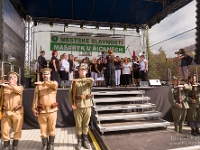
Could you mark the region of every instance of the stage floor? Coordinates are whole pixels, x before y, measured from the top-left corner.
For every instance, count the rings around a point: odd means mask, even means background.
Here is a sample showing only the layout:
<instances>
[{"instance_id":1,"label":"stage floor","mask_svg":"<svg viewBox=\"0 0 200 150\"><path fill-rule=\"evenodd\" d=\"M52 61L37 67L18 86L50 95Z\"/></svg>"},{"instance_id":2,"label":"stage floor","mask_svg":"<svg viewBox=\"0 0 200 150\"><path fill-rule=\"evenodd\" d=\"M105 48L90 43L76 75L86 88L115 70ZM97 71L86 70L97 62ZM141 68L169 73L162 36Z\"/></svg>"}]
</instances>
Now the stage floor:
<instances>
[{"instance_id":1,"label":"stage floor","mask_svg":"<svg viewBox=\"0 0 200 150\"><path fill-rule=\"evenodd\" d=\"M167 128L169 129L157 128L159 129L138 130L133 130L112 132L104 133L101 137L105 145L111 150L166 150L171 149L180 148L184 147L184 150L187 150L186 146L187 147L195 146L200 144L200 137L195 137L190 134L190 129L189 127L185 125L184 128L182 135L173 131L174 127L173 128L173 123L170 124L172 125ZM195 147L191 149L195 150ZM199 147L200 150L200 145Z\"/></svg>"}]
</instances>

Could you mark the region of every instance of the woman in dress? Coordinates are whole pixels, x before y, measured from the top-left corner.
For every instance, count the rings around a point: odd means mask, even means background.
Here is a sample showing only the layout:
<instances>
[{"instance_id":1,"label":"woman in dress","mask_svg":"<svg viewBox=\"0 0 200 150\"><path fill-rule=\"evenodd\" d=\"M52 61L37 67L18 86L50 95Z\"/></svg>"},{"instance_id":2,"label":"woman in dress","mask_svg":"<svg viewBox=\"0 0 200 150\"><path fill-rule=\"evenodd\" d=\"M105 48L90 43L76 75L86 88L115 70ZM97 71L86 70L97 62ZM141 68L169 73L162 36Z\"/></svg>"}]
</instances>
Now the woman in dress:
<instances>
[{"instance_id":1,"label":"woman in dress","mask_svg":"<svg viewBox=\"0 0 200 150\"><path fill-rule=\"evenodd\" d=\"M51 80L53 81L57 81L59 84L59 79L58 75L59 69L59 60L57 58L58 54L57 50L53 50L50 64L52 64L48 66L52 69L51 76Z\"/></svg>"},{"instance_id":2,"label":"woman in dress","mask_svg":"<svg viewBox=\"0 0 200 150\"><path fill-rule=\"evenodd\" d=\"M107 65L108 69L107 67L108 78L108 82L109 80L108 86L114 87L115 85L115 70L114 61L114 57L113 50L108 50L108 55L106 56L108 67Z\"/></svg>"},{"instance_id":3,"label":"woman in dress","mask_svg":"<svg viewBox=\"0 0 200 150\"><path fill-rule=\"evenodd\" d=\"M95 69L97 73L97 80L96 78L97 82L97 86L102 86L103 84L104 79L103 76L103 64L101 63L101 59L98 59L96 65L95 64Z\"/></svg>"},{"instance_id":4,"label":"woman in dress","mask_svg":"<svg viewBox=\"0 0 200 150\"><path fill-rule=\"evenodd\" d=\"M139 61L137 56L135 56L134 59L133 65L133 69L134 83L136 86L139 86L140 76L140 66Z\"/></svg>"}]
</instances>

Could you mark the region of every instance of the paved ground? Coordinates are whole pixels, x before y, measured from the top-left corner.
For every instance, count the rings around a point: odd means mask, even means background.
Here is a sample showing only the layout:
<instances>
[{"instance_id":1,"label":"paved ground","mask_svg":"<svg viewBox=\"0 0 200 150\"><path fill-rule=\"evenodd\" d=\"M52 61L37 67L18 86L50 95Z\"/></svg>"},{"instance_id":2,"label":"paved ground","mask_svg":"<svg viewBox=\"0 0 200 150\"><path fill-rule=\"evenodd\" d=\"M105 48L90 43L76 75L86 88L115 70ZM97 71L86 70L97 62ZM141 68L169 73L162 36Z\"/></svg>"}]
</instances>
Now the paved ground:
<instances>
[{"instance_id":1,"label":"paved ground","mask_svg":"<svg viewBox=\"0 0 200 150\"><path fill-rule=\"evenodd\" d=\"M77 140L75 132L75 127L68 127L66 128L57 128L56 131L55 146L55 150L75 150L75 146L77 142ZM30 130L23 130L22 133L22 137L19 144L19 150L40 150L41 146L42 146L40 136L40 130L38 129L34 129ZM190 128L185 124L182 136L183 135L191 136L190 132ZM168 130L172 130L174 129L173 124L172 122L171 124L168 128ZM85 150L83 147L81 150ZM89 149L92 150L92 148ZM12 135L11 136L12 138Z\"/></svg>"},{"instance_id":2,"label":"paved ground","mask_svg":"<svg viewBox=\"0 0 200 150\"><path fill-rule=\"evenodd\" d=\"M184 124L183 133L181 134L174 132L174 126L172 122L171 125L166 129L161 128L153 129L130 130L122 131L109 132L105 133L102 137L105 143L110 150L165 150L170 149L187 150L200 150L200 136L195 136L195 137L190 134L191 129L187 125L186 123Z\"/></svg>"},{"instance_id":3,"label":"paved ground","mask_svg":"<svg viewBox=\"0 0 200 150\"><path fill-rule=\"evenodd\" d=\"M69 127L67 128L57 128L56 131L55 142L54 146L55 150L75 150L74 146L76 145L77 141L77 139L75 133L75 127ZM22 137L19 143L19 147L18 150L40 150L40 149L42 145L40 137L40 130L38 129L33 129L31 130L23 130L22 133ZM84 150L84 148L80 149L83 150ZM92 150L92 148L89 149Z\"/></svg>"}]
</instances>

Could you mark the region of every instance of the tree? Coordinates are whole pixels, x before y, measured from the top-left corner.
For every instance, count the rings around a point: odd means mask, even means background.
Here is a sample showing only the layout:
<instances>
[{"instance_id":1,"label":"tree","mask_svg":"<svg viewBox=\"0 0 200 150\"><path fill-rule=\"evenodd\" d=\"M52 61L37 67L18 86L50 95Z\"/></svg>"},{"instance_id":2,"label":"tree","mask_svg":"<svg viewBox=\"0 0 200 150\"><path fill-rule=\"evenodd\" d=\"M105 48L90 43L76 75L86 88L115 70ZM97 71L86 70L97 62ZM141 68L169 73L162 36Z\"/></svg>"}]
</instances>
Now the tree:
<instances>
[{"instance_id":1,"label":"tree","mask_svg":"<svg viewBox=\"0 0 200 150\"><path fill-rule=\"evenodd\" d=\"M162 49L160 49L158 53L153 53L150 48L149 44L148 27L146 30L146 45L148 56L148 78L151 79L158 79L158 78L162 80L171 80L169 79L168 78L168 67L171 71L171 75L175 75L177 72L177 63L171 58L167 58L166 52Z\"/></svg>"}]
</instances>

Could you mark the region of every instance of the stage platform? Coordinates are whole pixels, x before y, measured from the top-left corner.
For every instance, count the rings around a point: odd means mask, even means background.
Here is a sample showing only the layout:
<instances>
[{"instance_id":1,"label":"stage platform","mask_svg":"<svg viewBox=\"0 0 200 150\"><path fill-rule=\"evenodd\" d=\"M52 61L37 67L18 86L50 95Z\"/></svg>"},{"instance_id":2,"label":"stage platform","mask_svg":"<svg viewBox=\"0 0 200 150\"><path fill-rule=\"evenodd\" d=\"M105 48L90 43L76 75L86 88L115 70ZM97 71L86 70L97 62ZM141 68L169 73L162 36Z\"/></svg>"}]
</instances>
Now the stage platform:
<instances>
[{"instance_id":1,"label":"stage platform","mask_svg":"<svg viewBox=\"0 0 200 150\"><path fill-rule=\"evenodd\" d=\"M182 135L176 132L172 130L174 130L173 122L171 124L167 129L161 128L151 129L150 127L149 129L133 130L109 132L103 134L103 135L97 131L99 130L94 129L93 132L99 143L101 143L102 149L109 150L199 150L200 148L200 138L199 136L195 137L190 134L190 128L186 125L184 125L183 131Z\"/></svg>"},{"instance_id":2,"label":"stage platform","mask_svg":"<svg viewBox=\"0 0 200 150\"><path fill-rule=\"evenodd\" d=\"M126 87L128 88L120 87L113 88L97 87L93 87L92 90L93 92L98 91L110 91L121 92L126 91L141 90L145 90L145 92L144 96L147 96L151 98L149 102L154 104L156 105L155 110L161 112L162 112L162 114L161 118L168 121L172 121L172 117L170 107L171 107L168 101L168 92L170 87L166 86L167 87L148 87L144 88L136 87ZM75 126L75 123L72 109L69 103L68 98L68 94L69 88L59 88L57 94L57 101L59 104L58 116L56 125L58 126L56 127L70 127ZM25 88L23 94L23 103L25 112L24 117L24 123L23 128L26 129L35 129L39 128L38 122L36 117L33 114L32 110L31 110L34 92L34 88Z\"/></svg>"}]
</instances>

